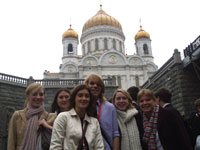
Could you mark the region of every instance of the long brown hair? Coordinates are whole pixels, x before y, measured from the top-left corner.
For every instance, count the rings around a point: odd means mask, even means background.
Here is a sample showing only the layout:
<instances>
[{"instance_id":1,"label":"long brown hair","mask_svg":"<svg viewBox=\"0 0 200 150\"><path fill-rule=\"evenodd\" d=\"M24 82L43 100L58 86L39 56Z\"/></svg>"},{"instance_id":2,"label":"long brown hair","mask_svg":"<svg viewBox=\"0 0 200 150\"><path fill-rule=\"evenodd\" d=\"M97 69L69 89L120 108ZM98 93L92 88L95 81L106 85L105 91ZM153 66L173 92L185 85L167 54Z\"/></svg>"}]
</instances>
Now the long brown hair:
<instances>
[{"instance_id":1,"label":"long brown hair","mask_svg":"<svg viewBox=\"0 0 200 150\"><path fill-rule=\"evenodd\" d=\"M70 90L62 88L58 90L54 98L53 102L51 106L51 110L54 114L55 110L56 112L57 110L58 114L61 112L60 107L59 107L57 102L58 96L60 93L64 91L65 92L69 94L70 97L71 95L71 94Z\"/></svg>"},{"instance_id":2,"label":"long brown hair","mask_svg":"<svg viewBox=\"0 0 200 150\"><path fill-rule=\"evenodd\" d=\"M93 101L93 97L92 94L90 90L85 84L80 84L82 85L79 85L75 87L74 88L71 93L70 102L70 109L73 108L75 108L75 100L77 93L81 90L82 90L86 89L89 93L90 101L88 107L86 108L86 112L88 116L95 117L96 117L96 105L94 99Z\"/></svg>"}]
</instances>

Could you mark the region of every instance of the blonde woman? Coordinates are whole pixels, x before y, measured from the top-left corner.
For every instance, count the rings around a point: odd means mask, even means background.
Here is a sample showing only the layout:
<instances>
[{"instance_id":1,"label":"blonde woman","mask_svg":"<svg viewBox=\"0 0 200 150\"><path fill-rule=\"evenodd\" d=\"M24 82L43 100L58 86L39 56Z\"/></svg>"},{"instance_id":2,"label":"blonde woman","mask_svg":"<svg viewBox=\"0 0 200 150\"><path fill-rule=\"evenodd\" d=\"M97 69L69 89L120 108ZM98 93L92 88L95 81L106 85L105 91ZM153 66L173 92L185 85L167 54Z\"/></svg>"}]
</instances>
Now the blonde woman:
<instances>
[{"instance_id":1,"label":"blonde woman","mask_svg":"<svg viewBox=\"0 0 200 150\"><path fill-rule=\"evenodd\" d=\"M126 90L122 89L118 89L114 94L112 100L113 103L116 108L117 112L117 119L121 134L121 138L120 143L121 150L138 150L147 149L147 147L145 147L145 145L142 140L143 132L142 116L136 109L132 104L132 100L129 94Z\"/></svg>"},{"instance_id":2,"label":"blonde woman","mask_svg":"<svg viewBox=\"0 0 200 150\"><path fill-rule=\"evenodd\" d=\"M85 83L89 88L94 98L93 100L96 104L96 110L97 118L99 121L104 144L105 150L119 150L119 142L120 136L118 127L116 114L116 110L112 103L108 102L104 96L105 87L104 84L103 80L99 75L95 74L91 74L85 79Z\"/></svg>"},{"instance_id":3,"label":"blonde woman","mask_svg":"<svg viewBox=\"0 0 200 150\"><path fill-rule=\"evenodd\" d=\"M40 124L42 124L42 120L46 118L47 116L48 115L47 122L48 124L52 126L55 118L55 114L49 114L45 110L43 105L44 101L44 96L45 92L44 89L40 84L36 83L31 83L26 89L26 100L27 104L26 104L24 109L22 110L15 111L11 118L9 123L8 136L8 145L7 149L10 150L35 150L39 148L41 149L41 145L40 141L38 137L39 132L38 131Z\"/></svg>"},{"instance_id":4,"label":"blonde woman","mask_svg":"<svg viewBox=\"0 0 200 150\"><path fill-rule=\"evenodd\" d=\"M158 105L157 104L155 96L152 91L147 89L142 89L138 94L138 99L139 105L143 113L143 117L144 131L143 140L147 143L148 147L149 150L192 150L191 144L186 130L184 126L184 124L181 118L173 111L171 109L163 108Z\"/></svg>"}]
</instances>

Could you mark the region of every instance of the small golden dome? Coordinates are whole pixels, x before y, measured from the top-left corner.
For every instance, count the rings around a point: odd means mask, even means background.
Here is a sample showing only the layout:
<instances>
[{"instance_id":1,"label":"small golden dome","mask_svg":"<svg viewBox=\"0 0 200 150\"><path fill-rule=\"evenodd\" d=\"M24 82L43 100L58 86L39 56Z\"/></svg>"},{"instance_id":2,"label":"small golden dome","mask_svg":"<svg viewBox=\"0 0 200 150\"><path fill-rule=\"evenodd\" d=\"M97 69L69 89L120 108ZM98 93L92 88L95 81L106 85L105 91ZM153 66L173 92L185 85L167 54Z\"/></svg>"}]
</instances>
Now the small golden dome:
<instances>
[{"instance_id":1,"label":"small golden dome","mask_svg":"<svg viewBox=\"0 0 200 150\"><path fill-rule=\"evenodd\" d=\"M71 28L71 24L70 23L70 28L65 32L63 33L62 38L73 37L74 38L78 38L78 34Z\"/></svg>"},{"instance_id":2,"label":"small golden dome","mask_svg":"<svg viewBox=\"0 0 200 150\"><path fill-rule=\"evenodd\" d=\"M84 25L82 31L83 32L90 28L95 26L106 25L115 27L120 29L121 31L122 29L121 24L114 18L111 16L105 13L102 9L102 5L100 5L100 9L95 16L94 16L87 21Z\"/></svg>"},{"instance_id":3,"label":"small golden dome","mask_svg":"<svg viewBox=\"0 0 200 150\"><path fill-rule=\"evenodd\" d=\"M140 26L140 30L138 32L135 36L135 40L142 38L150 38L150 34L143 30L142 27L143 26Z\"/></svg>"}]
</instances>

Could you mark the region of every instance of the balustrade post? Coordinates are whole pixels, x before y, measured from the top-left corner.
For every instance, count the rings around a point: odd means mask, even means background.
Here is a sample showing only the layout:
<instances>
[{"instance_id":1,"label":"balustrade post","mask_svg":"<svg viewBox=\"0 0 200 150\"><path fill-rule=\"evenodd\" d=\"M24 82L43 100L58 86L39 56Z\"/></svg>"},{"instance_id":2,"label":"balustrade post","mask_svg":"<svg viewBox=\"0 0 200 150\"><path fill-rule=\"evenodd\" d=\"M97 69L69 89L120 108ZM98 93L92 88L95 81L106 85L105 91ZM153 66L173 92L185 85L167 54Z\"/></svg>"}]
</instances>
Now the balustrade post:
<instances>
[{"instance_id":1,"label":"balustrade post","mask_svg":"<svg viewBox=\"0 0 200 150\"><path fill-rule=\"evenodd\" d=\"M30 85L30 84L35 82L35 81L31 75L27 81L27 86Z\"/></svg>"}]
</instances>

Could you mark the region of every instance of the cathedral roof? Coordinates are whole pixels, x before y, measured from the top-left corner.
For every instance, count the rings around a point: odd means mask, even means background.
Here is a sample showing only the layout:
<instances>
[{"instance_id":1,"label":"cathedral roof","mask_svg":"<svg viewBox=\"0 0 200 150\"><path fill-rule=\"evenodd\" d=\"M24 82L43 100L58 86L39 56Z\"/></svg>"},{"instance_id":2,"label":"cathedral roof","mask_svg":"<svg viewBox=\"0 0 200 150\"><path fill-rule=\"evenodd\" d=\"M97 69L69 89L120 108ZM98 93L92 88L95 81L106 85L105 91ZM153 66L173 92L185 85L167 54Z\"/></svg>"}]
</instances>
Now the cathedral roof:
<instances>
[{"instance_id":1,"label":"cathedral roof","mask_svg":"<svg viewBox=\"0 0 200 150\"><path fill-rule=\"evenodd\" d=\"M121 30L122 30L121 24L120 24L118 20L117 20L113 17L109 15L102 10L102 5L100 5L100 10L98 11L96 15L95 15L86 22L83 27L82 32L83 32L92 27L97 26L106 25L115 27Z\"/></svg>"},{"instance_id":2,"label":"cathedral roof","mask_svg":"<svg viewBox=\"0 0 200 150\"><path fill-rule=\"evenodd\" d=\"M138 32L135 36L135 40L142 38L150 38L150 34L143 30L142 27L143 26L140 26L140 30Z\"/></svg>"},{"instance_id":3,"label":"cathedral roof","mask_svg":"<svg viewBox=\"0 0 200 150\"><path fill-rule=\"evenodd\" d=\"M78 38L78 34L71 28L71 24L70 23L70 28L65 32L63 33L62 38L73 37L74 38Z\"/></svg>"}]
</instances>

